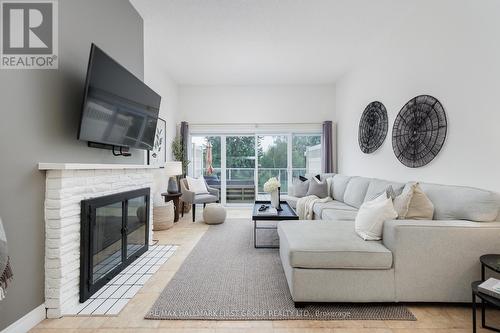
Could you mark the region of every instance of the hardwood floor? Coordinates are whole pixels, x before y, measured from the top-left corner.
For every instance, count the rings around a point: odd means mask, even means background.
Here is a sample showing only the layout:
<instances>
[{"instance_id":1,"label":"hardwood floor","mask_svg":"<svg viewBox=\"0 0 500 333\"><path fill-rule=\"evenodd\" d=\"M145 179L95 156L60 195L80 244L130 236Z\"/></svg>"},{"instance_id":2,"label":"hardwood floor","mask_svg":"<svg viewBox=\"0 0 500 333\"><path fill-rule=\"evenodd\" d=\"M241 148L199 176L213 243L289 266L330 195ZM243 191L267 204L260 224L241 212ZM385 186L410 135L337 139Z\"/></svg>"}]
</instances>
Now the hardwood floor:
<instances>
[{"instance_id":1,"label":"hardwood floor","mask_svg":"<svg viewBox=\"0 0 500 333\"><path fill-rule=\"evenodd\" d=\"M454 305L413 305L409 306L418 320L414 321L291 321L186 321L144 320L144 316L158 297L161 292L209 226L201 222L191 223L191 214L186 214L172 229L155 233L154 238L159 240L159 244L176 244L180 246L175 253L146 284L117 317L66 317L59 319L46 319L30 331L36 333L71 333L82 332L103 333L107 332L116 333L130 333L135 332L142 333L159 332L172 333L229 333L233 332L284 333L356 333L360 332L373 333L396 333L419 332L423 333L438 332L463 333L472 331L470 306ZM230 208L228 212L228 218L250 218L251 213L250 209L238 209ZM500 327L500 311L489 313L488 320ZM201 221L201 209L199 209L197 221ZM492 332L487 330L478 329L478 332ZM480 320L480 312L477 319Z\"/></svg>"}]
</instances>

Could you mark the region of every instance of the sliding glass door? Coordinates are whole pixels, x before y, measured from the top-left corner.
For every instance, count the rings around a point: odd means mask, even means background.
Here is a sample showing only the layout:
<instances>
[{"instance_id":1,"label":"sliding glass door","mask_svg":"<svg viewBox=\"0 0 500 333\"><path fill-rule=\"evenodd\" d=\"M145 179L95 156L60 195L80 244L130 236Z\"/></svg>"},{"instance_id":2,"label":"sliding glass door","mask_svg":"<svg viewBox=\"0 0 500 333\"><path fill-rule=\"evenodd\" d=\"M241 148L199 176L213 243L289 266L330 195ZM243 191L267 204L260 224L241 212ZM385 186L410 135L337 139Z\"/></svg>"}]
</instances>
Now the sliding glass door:
<instances>
[{"instance_id":1,"label":"sliding glass door","mask_svg":"<svg viewBox=\"0 0 500 333\"><path fill-rule=\"evenodd\" d=\"M252 203L255 199L255 136L225 136L226 146L226 179L225 183L226 203Z\"/></svg>"},{"instance_id":2,"label":"sliding glass door","mask_svg":"<svg viewBox=\"0 0 500 333\"><path fill-rule=\"evenodd\" d=\"M263 185L270 177L277 177L281 184L281 192L285 194L288 192L288 171L287 167L288 163L288 143L287 136L283 135L264 135L257 137L258 143L257 155L258 157L258 192L260 195L264 194Z\"/></svg>"},{"instance_id":3,"label":"sliding glass door","mask_svg":"<svg viewBox=\"0 0 500 333\"><path fill-rule=\"evenodd\" d=\"M256 199L266 198L266 194L263 189L263 184L271 177L277 177L281 184L281 193L286 194L294 179L307 174L313 175L321 172L321 134L299 134L295 133L273 134L255 134L229 135L211 135L207 136L197 135L191 137L189 175L196 177L204 177L208 184L220 190L222 204L246 204L251 203Z\"/></svg>"}]
</instances>

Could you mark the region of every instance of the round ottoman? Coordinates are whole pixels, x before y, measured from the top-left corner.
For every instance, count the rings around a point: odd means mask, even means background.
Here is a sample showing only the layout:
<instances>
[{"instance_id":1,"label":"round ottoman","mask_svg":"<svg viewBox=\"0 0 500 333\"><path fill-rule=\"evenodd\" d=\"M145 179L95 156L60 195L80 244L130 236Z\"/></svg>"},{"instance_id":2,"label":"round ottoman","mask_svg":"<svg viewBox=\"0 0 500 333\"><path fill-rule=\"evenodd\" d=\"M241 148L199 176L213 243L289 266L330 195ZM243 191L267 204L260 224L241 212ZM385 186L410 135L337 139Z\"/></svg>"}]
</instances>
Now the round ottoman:
<instances>
[{"instance_id":1,"label":"round ottoman","mask_svg":"<svg viewBox=\"0 0 500 333\"><path fill-rule=\"evenodd\" d=\"M224 223L224 222L226 218L226 210L224 206L220 204L216 203L210 203L212 204L207 204L203 211L203 215L204 221L207 224L219 224Z\"/></svg>"}]
</instances>

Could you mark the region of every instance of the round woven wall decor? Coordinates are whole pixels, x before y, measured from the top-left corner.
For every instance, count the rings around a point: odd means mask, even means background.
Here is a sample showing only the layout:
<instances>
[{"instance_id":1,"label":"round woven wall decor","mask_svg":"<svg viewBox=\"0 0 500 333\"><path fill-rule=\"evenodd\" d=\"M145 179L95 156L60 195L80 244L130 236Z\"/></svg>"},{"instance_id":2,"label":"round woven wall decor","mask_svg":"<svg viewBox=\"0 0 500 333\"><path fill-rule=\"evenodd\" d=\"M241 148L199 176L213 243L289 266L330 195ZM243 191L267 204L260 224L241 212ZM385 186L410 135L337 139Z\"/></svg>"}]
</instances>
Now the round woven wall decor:
<instances>
[{"instance_id":1,"label":"round woven wall decor","mask_svg":"<svg viewBox=\"0 0 500 333\"><path fill-rule=\"evenodd\" d=\"M407 102L400 111L395 120L392 133L392 142L393 150L396 156L401 163L408 167L415 168L423 166L432 161L437 155L441 149L445 141L447 130L447 120L444 108L436 98L428 95L420 95Z\"/></svg>"},{"instance_id":2,"label":"round woven wall decor","mask_svg":"<svg viewBox=\"0 0 500 333\"><path fill-rule=\"evenodd\" d=\"M369 103L363 112L359 124L358 140L361 151L367 154L372 153L378 149L382 144L386 137L388 129L388 120L386 108L383 104L377 101Z\"/></svg>"}]
</instances>

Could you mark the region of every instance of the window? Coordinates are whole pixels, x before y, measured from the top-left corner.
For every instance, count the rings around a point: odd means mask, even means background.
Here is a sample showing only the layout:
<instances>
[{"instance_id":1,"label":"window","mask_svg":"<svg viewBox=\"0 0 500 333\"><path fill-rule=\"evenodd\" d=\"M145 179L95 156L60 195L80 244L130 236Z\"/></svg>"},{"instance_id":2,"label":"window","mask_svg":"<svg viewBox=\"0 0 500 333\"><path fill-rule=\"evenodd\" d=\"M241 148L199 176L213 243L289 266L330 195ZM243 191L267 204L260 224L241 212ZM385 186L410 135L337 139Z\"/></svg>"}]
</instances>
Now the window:
<instances>
[{"instance_id":1,"label":"window","mask_svg":"<svg viewBox=\"0 0 500 333\"><path fill-rule=\"evenodd\" d=\"M226 136L226 203L252 203L255 199L255 136Z\"/></svg>"},{"instance_id":2,"label":"window","mask_svg":"<svg viewBox=\"0 0 500 333\"><path fill-rule=\"evenodd\" d=\"M252 203L256 198L265 199L263 184L271 177L277 177L280 181L282 194L288 194L288 188L294 179L307 174L314 175L321 172L321 135L307 128L304 134L283 130L278 135L271 132L258 133L258 129L252 134L239 134L231 128L235 134L214 134L218 132L208 128L210 135L192 135L191 138L189 174L195 177L203 176L209 185L220 190L222 203ZM208 167L210 153L212 169Z\"/></svg>"},{"instance_id":3,"label":"window","mask_svg":"<svg viewBox=\"0 0 500 333\"><path fill-rule=\"evenodd\" d=\"M288 143L287 136L277 136L268 135L264 136L258 136L258 147L257 151L258 159L258 193L264 193L263 185L270 177L277 177L281 184L281 189L282 193L288 193L288 167L287 169L288 159L287 153L288 151Z\"/></svg>"},{"instance_id":4,"label":"window","mask_svg":"<svg viewBox=\"0 0 500 333\"><path fill-rule=\"evenodd\" d=\"M317 174L321 172L321 135L298 135L294 134L292 137L292 178L294 179L307 174Z\"/></svg>"}]
</instances>

